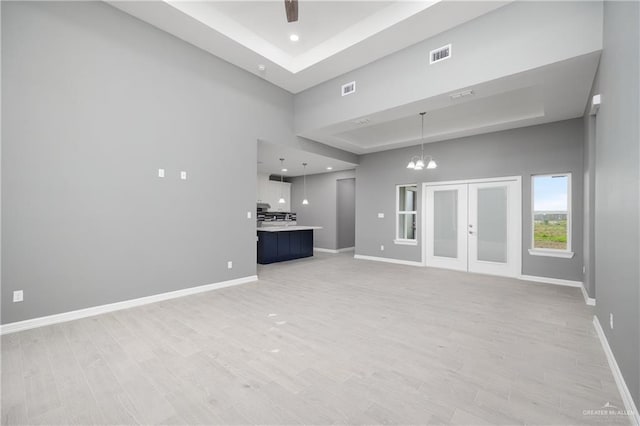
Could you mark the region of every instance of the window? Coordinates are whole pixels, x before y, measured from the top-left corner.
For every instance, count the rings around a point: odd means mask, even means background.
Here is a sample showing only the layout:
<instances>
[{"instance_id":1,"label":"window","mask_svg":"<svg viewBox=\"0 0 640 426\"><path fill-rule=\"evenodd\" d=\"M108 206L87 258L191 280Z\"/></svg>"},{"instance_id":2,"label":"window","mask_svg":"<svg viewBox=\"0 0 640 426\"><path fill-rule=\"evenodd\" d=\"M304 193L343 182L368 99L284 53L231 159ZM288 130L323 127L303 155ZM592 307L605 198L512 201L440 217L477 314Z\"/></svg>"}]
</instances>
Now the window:
<instances>
[{"instance_id":1,"label":"window","mask_svg":"<svg viewBox=\"0 0 640 426\"><path fill-rule=\"evenodd\" d=\"M416 233L417 203L417 184L410 184L408 185L398 185L396 188L396 239L393 241L397 244L417 245Z\"/></svg>"},{"instance_id":2,"label":"window","mask_svg":"<svg viewBox=\"0 0 640 426\"><path fill-rule=\"evenodd\" d=\"M574 254L571 250L571 173L532 176L532 245L528 253L535 255L572 258Z\"/></svg>"}]
</instances>

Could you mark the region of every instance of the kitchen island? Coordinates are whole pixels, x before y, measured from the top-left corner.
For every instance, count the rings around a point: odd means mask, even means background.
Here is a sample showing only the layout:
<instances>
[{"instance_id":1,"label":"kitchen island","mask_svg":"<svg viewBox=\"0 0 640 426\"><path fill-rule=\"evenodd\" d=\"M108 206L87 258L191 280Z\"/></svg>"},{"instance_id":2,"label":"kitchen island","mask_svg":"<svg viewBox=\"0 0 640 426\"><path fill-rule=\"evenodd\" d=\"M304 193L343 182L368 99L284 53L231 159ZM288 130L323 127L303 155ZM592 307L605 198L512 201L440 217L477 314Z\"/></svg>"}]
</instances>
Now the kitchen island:
<instances>
[{"instance_id":1,"label":"kitchen island","mask_svg":"<svg viewBox=\"0 0 640 426\"><path fill-rule=\"evenodd\" d=\"M257 228L258 237L257 246L257 260L259 264L265 264L313 256L313 234L314 230L323 228L318 226L304 226L293 225L289 226L269 226Z\"/></svg>"}]
</instances>

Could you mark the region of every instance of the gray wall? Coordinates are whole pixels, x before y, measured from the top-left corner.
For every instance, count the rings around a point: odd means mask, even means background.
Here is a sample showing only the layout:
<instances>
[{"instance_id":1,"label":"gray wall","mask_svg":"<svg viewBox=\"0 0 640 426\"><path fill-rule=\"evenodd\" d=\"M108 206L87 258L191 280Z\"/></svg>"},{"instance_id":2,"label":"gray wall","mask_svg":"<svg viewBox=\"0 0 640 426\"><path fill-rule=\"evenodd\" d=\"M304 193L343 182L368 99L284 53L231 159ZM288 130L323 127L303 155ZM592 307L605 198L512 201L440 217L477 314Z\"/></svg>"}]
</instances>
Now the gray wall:
<instances>
[{"instance_id":1,"label":"gray wall","mask_svg":"<svg viewBox=\"0 0 640 426\"><path fill-rule=\"evenodd\" d=\"M341 179L337 181L337 248L339 249L355 247L355 179Z\"/></svg>"},{"instance_id":2,"label":"gray wall","mask_svg":"<svg viewBox=\"0 0 640 426\"><path fill-rule=\"evenodd\" d=\"M256 164L256 139L292 140L292 95L272 85L101 2L2 2L2 265L2 324L11 322L256 274L255 219L247 219L246 212L255 210L256 174L237 164ZM12 291L23 288L26 301L12 304ZM188 181L178 180L180 169L188 171ZM156 178L159 167L166 168L167 178ZM232 270L226 269L227 260L235 262Z\"/></svg>"},{"instance_id":3,"label":"gray wall","mask_svg":"<svg viewBox=\"0 0 640 426\"><path fill-rule=\"evenodd\" d=\"M357 69L295 95L295 130L297 134L310 134L317 129L450 92L456 90L560 61L601 50L602 46L602 3L595 1L558 1L554 2L536 1L515 2ZM434 66L428 66L429 51L452 42L452 57ZM341 84L357 80L357 92L351 96L340 97Z\"/></svg>"},{"instance_id":4,"label":"gray wall","mask_svg":"<svg viewBox=\"0 0 640 426\"><path fill-rule=\"evenodd\" d=\"M583 166L582 161L583 127L582 118L429 144L425 146L426 154L434 156L438 163L438 169L417 172L405 168L409 158L419 152L420 146L363 155L356 171L356 254L421 262L422 223L418 223L418 246L395 245L395 185L402 184L469 179L508 176L522 176L523 222L523 251L522 274L582 281L583 244L582 239ZM572 208L573 212L572 241L575 256L571 259L531 256L528 252L531 242L531 174L572 172ZM421 217L421 195L419 190L419 205L418 218ZM377 219L377 213L385 213L384 219ZM380 245L385 245L385 251L380 251Z\"/></svg>"},{"instance_id":5,"label":"gray wall","mask_svg":"<svg viewBox=\"0 0 640 426\"><path fill-rule=\"evenodd\" d=\"M298 225L321 226L324 229L314 231L314 247L336 250L338 248L337 207L337 180L342 179L354 178L356 173L352 170L312 175L306 177L308 205L302 205L303 196L303 177L292 178L291 197L292 201L291 211L296 212Z\"/></svg>"},{"instance_id":6,"label":"gray wall","mask_svg":"<svg viewBox=\"0 0 640 426\"><path fill-rule=\"evenodd\" d=\"M592 298L596 298L595 273L595 188L596 164L595 156L596 146L596 115L590 115L591 103L592 97L599 93L599 73L596 74L587 104L584 117L584 148L583 152L584 178L584 192L583 239L583 254L585 270L584 277L584 285L588 295Z\"/></svg>"},{"instance_id":7,"label":"gray wall","mask_svg":"<svg viewBox=\"0 0 640 426\"><path fill-rule=\"evenodd\" d=\"M640 3L607 1L604 6L604 46L599 69L598 91L602 96L602 105L596 120L595 180L595 281L597 298L596 313L604 330L623 375L636 403L640 406L640 197L640 130L637 125L640 114L639 98L640 52ZM609 313L614 314L614 329L609 328Z\"/></svg>"}]
</instances>

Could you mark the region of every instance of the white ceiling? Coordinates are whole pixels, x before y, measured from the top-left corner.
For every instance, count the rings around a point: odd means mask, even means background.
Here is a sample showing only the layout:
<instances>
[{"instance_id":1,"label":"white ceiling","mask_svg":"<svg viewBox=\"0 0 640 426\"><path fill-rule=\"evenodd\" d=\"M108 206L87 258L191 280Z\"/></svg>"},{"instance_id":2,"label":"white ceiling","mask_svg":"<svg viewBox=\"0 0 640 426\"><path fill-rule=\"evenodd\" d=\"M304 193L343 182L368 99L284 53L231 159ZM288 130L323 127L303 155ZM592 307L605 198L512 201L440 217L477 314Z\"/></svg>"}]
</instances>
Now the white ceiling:
<instances>
[{"instance_id":1,"label":"white ceiling","mask_svg":"<svg viewBox=\"0 0 640 426\"><path fill-rule=\"evenodd\" d=\"M299 0L299 22L289 24L285 20L284 0L242 1L187 1L165 0L139 1L119 1L109 0L110 4L128 13L269 81L291 92L296 93L357 68L503 6L513 0L487 1L427 0L409 1L404 0L382 1L325 1ZM289 41L289 35L294 32L301 38L297 43ZM263 71L258 70L259 64L267 68Z\"/></svg>"},{"instance_id":2,"label":"white ceiling","mask_svg":"<svg viewBox=\"0 0 640 426\"><path fill-rule=\"evenodd\" d=\"M258 173L282 175L289 177L300 176L305 172L302 163L307 163L306 172L307 175L354 169L358 164L339 160L287 146L269 143L261 140L258 143L257 153L258 165L257 167ZM280 158L285 158L284 165L288 172L281 172ZM327 167L332 167L332 170L327 170Z\"/></svg>"},{"instance_id":3,"label":"white ceiling","mask_svg":"<svg viewBox=\"0 0 640 426\"><path fill-rule=\"evenodd\" d=\"M343 37L355 23L369 19L376 13L388 13L389 6L393 5L394 1L360 1L356 2L336 1L310 1L300 0L299 5L299 14L300 18L298 22L288 23L285 16L284 7L284 1L225 1L207 2L206 6L236 23L286 54L290 56L289 60L292 61L334 37ZM289 35L294 33L300 36L299 41L293 42L289 40ZM246 44L251 44L251 40L247 40ZM240 38L239 34L233 38Z\"/></svg>"},{"instance_id":4,"label":"white ceiling","mask_svg":"<svg viewBox=\"0 0 640 426\"><path fill-rule=\"evenodd\" d=\"M474 95L453 99L447 93L417 102L329 126L302 136L357 154L362 154L419 144L421 135L419 112L426 111L424 136L425 142L432 142L579 117L583 115L597 67L600 54L596 52L549 65L526 72L483 83L473 87L461 88L453 93L471 89Z\"/></svg>"},{"instance_id":5,"label":"white ceiling","mask_svg":"<svg viewBox=\"0 0 640 426\"><path fill-rule=\"evenodd\" d=\"M340 75L506 5L513 0L487 1L426 0L344 1L299 0L299 22L290 24L286 22L283 0L243 1L198 1L153 0L149 1L108 1L112 5L279 86L295 93ZM495 80L483 82L473 87L462 87L455 91L473 90L473 96L454 99L447 93L371 114L299 134L307 138L357 154L362 154L418 144L420 140L419 112L426 111L424 142L432 142L578 117L582 115L600 58L597 52ZM302 175L302 162L309 162L308 174L326 172L326 165L332 165L337 170L351 169L356 165L299 150L260 142L258 147L259 171L272 174L280 173L279 157L287 158L289 176ZM296 44L288 39L293 32L301 37ZM266 71L258 71L259 64L266 65Z\"/></svg>"}]
</instances>

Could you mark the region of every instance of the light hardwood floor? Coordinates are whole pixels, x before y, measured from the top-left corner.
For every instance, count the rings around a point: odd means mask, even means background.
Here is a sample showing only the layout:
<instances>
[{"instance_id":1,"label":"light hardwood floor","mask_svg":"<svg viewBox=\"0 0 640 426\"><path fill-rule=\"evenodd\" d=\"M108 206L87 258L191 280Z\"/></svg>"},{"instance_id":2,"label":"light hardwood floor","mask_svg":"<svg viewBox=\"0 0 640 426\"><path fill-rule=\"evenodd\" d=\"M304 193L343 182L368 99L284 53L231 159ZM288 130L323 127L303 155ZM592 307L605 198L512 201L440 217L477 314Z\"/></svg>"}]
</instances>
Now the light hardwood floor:
<instances>
[{"instance_id":1,"label":"light hardwood floor","mask_svg":"<svg viewBox=\"0 0 640 426\"><path fill-rule=\"evenodd\" d=\"M592 309L586 306L578 289L441 270L354 260L351 254L320 254L313 258L259 267L257 282L19 333L2 336L2 424L471 424L629 424L624 417L585 415L585 410L596 410L609 403L624 409L592 323Z\"/></svg>"}]
</instances>

